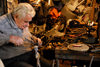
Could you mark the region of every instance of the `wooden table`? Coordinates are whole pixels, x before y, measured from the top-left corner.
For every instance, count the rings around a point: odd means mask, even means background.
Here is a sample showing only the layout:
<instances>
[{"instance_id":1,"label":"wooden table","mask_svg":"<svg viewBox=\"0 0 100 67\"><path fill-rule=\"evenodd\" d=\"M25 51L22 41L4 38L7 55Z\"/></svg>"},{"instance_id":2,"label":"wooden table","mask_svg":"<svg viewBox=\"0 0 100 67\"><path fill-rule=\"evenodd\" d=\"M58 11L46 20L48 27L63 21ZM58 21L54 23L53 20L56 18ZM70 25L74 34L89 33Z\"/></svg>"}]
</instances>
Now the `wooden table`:
<instances>
[{"instance_id":1,"label":"wooden table","mask_svg":"<svg viewBox=\"0 0 100 67\"><path fill-rule=\"evenodd\" d=\"M80 52L68 50L55 50L55 58L57 61L57 67L59 67L59 59L60 59L64 60L62 59L67 60L77 60L88 61L92 61L90 60L95 61L100 61L100 54L98 53L93 53L86 51L88 52Z\"/></svg>"}]
</instances>

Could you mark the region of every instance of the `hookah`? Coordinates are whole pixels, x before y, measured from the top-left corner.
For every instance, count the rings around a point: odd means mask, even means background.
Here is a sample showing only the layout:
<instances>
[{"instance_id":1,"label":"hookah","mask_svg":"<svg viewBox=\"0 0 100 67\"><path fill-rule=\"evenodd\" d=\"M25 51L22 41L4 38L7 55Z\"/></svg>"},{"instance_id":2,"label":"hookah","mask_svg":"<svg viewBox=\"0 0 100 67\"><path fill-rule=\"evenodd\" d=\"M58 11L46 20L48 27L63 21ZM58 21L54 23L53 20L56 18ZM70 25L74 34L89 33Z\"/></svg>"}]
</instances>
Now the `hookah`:
<instances>
[{"instance_id":1,"label":"hookah","mask_svg":"<svg viewBox=\"0 0 100 67\"><path fill-rule=\"evenodd\" d=\"M38 43L34 43L33 39L31 37L31 40L30 40L26 38L25 37L25 41L27 41L33 44L35 52L35 57L37 60L37 67L41 67L40 60L40 55L38 51Z\"/></svg>"},{"instance_id":2,"label":"hookah","mask_svg":"<svg viewBox=\"0 0 100 67\"><path fill-rule=\"evenodd\" d=\"M34 47L35 52L35 56L37 60L37 67L41 67L40 62L40 55L38 51L38 46L36 44Z\"/></svg>"}]
</instances>

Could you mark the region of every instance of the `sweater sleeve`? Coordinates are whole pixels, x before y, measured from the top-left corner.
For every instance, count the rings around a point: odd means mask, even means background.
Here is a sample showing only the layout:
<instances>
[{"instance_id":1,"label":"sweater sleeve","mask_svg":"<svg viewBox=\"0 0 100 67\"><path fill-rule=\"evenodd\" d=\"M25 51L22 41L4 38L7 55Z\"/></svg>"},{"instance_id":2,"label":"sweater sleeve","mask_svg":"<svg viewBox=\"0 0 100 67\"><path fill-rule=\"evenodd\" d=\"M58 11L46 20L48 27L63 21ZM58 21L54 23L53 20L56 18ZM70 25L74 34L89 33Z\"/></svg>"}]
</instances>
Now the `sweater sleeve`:
<instances>
[{"instance_id":1,"label":"sweater sleeve","mask_svg":"<svg viewBox=\"0 0 100 67\"><path fill-rule=\"evenodd\" d=\"M4 15L5 16L1 16L0 19L0 45L1 47L4 43L5 44L9 42L9 35L5 34L4 32L6 27L5 26L5 22L7 22L6 16ZM9 31L8 30L8 32L9 32Z\"/></svg>"},{"instance_id":2,"label":"sweater sleeve","mask_svg":"<svg viewBox=\"0 0 100 67\"><path fill-rule=\"evenodd\" d=\"M1 47L4 43L5 44L9 42L9 36L2 33L0 33L0 45Z\"/></svg>"}]
</instances>

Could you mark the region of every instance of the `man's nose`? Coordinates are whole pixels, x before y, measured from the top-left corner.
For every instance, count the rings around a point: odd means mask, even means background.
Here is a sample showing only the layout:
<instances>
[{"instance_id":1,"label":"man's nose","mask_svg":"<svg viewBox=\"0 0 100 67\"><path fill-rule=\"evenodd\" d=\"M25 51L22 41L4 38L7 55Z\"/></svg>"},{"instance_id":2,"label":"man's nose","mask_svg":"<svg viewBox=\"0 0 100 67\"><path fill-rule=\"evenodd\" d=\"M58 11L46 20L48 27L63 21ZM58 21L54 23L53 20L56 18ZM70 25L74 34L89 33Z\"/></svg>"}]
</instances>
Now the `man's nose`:
<instances>
[{"instance_id":1,"label":"man's nose","mask_svg":"<svg viewBox=\"0 0 100 67\"><path fill-rule=\"evenodd\" d=\"M27 23L26 26L29 27L29 23Z\"/></svg>"}]
</instances>

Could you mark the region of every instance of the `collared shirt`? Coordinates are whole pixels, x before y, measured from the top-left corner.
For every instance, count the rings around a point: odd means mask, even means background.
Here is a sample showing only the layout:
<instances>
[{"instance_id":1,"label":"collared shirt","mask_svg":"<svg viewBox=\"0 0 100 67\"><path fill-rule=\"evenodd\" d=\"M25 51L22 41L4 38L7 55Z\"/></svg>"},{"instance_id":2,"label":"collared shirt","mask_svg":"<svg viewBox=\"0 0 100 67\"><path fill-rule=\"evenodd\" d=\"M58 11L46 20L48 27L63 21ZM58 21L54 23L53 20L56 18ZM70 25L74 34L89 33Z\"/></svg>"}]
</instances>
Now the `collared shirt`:
<instances>
[{"instance_id":1,"label":"collared shirt","mask_svg":"<svg viewBox=\"0 0 100 67\"><path fill-rule=\"evenodd\" d=\"M10 35L14 35L17 36L22 37L23 33L23 32L24 31L17 27L17 26L14 20L13 19L11 14L7 14L0 17L0 58L2 59L6 59L14 57L24 53L28 51L24 49L26 49L26 47L24 46L14 46L13 44L9 43L9 39Z\"/></svg>"}]
</instances>

